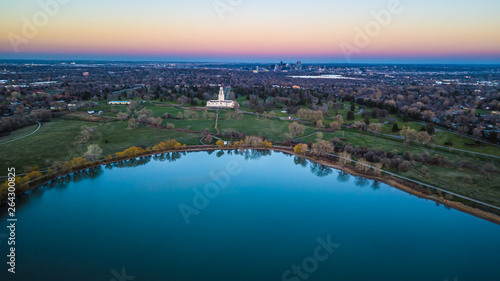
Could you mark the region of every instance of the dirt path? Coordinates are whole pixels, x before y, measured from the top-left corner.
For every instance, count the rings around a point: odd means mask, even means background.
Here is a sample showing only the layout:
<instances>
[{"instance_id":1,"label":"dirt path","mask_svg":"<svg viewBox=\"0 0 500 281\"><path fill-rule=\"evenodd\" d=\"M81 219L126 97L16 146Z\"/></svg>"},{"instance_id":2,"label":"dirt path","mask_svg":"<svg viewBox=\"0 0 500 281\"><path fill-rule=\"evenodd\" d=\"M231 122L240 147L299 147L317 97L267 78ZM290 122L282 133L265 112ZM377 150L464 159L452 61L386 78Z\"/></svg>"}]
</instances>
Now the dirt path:
<instances>
[{"instance_id":1,"label":"dirt path","mask_svg":"<svg viewBox=\"0 0 500 281\"><path fill-rule=\"evenodd\" d=\"M220 134L220 131L218 129L218 122L219 112L217 112L216 115L215 129L217 132L217 134Z\"/></svg>"}]
</instances>

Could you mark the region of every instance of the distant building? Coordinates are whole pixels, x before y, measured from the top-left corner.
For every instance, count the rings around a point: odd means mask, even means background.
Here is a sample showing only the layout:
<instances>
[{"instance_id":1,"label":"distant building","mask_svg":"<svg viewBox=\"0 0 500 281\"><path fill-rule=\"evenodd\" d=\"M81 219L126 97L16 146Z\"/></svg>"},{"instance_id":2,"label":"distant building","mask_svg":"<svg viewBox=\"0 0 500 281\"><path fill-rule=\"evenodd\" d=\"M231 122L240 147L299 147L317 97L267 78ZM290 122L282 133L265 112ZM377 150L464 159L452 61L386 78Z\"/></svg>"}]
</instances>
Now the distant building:
<instances>
[{"instance_id":1,"label":"distant building","mask_svg":"<svg viewBox=\"0 0 500 281\"><path fill-rule=\"evenodd\" d=\"M108 104L111 105L130 105L131 103L131 101L109 101Z\"/></svg>"},{"instance_id":2,"label":"distant building","mask_svg":"<svg viewBox=\"0 0 500 281\"><path fill-rule=\"evenodd\" d=\"M302 71L302 65L301 61L298 61L296 67L298 71Z\"/></svg>"},{"instance_id":3,"label":"distant building","mask_svg":"<svg viewBox=\"0 0 500 281\"><path fill-rule=\"evenodd\" d=\"M206 107L215 108L236 108L237 106L237 102L232 100L225 100L224 90L223 87L220 87L219 95L218 96L218 100L209 100L207 103Z\"/></svg>"},{"instance_id":4,"label":"distant building","mask_svg":"<svg viewBox=\"0 0 500 281\"><path fill-rule=\"evenodd\" d=\"M84 77L88 77L89 76L89 72L83 72L83 75Z\"/></svg>"}]
</instances>

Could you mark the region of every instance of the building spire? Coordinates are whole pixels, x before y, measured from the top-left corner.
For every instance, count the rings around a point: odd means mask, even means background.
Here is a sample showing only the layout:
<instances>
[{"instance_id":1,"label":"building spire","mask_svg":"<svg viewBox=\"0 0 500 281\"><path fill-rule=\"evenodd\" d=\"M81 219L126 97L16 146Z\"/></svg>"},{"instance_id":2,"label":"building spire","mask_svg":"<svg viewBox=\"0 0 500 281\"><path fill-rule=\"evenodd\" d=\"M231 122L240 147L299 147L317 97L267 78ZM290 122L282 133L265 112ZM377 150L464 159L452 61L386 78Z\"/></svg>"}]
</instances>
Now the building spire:
<instances>
[{"instance_id":1,"label":"building spire","mask_svg":"<svg viewBox=\"0 0 500 281\"><path fill-rule=\"evenodd\" d=\"M220 88L218 100L220 101L224 101L225 99L224 90L222 86Z\"/></svg>"}]
</instances>

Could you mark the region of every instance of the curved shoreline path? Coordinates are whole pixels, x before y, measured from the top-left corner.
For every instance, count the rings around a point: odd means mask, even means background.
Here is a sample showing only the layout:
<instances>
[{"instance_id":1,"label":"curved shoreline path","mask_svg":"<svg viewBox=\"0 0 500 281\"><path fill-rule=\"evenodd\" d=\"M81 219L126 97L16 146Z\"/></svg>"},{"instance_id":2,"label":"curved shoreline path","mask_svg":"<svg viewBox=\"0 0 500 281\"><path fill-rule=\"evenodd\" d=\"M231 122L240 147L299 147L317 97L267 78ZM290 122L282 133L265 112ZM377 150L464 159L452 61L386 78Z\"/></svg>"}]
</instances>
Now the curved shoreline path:
<instances>
[{"instance_id":1,"label":"curved shoreline path","mask_svg":"<svg viewBox=\"0 0 500 281\"><path fill-rule=\"evenodd\" d=\"M34 134L41 128L41 123L37 121L36 121L38 124L38 128L34 131L26 135L15 139L0 143L0 145L3 145L9 143L25 138Z\"/></svg>"},{"instance_id":2,"label":"curved shoreline path","mask_svg":"<svg viewBox=\"0 0 500 281\"><path fill-rule=\"evenodd\" d=\"M424 186L443 192L448 193L457 197L479 204L499 210L500 210L500 207L477 200L464 195L457 194L457 193L440 188L415 180L402 176L396 174L385 170L379 169L370 165L364 164L352 159L348 159L336 154L328 154L331 156L337 157L345 160L364 165L365 166L369 167L375 170L379 170L383 173L385 173L395 177Z\"/></svg>"}]
</instances>

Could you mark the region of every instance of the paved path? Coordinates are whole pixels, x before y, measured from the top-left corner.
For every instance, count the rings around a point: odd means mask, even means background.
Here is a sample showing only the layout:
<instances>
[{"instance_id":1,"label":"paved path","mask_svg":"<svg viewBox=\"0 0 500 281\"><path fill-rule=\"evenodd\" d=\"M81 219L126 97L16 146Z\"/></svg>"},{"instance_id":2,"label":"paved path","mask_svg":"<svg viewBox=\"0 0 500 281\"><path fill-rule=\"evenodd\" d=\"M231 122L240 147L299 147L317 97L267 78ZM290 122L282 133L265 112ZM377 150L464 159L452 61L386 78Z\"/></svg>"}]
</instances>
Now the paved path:
<instances>
[{"instance_id":1,"label":"paved path","mask_svg":"<svg viewBox=\"0 0 500 281\"><path fill-rule=\"evenodd\" d=\"M15 139L0 143L0 145L3 145L9 143L25 138L34 134L41 128L41 123L37 121L38 125L38 128L34 131L31 133L21 137Z\"/></svg>"}]
</instances>

